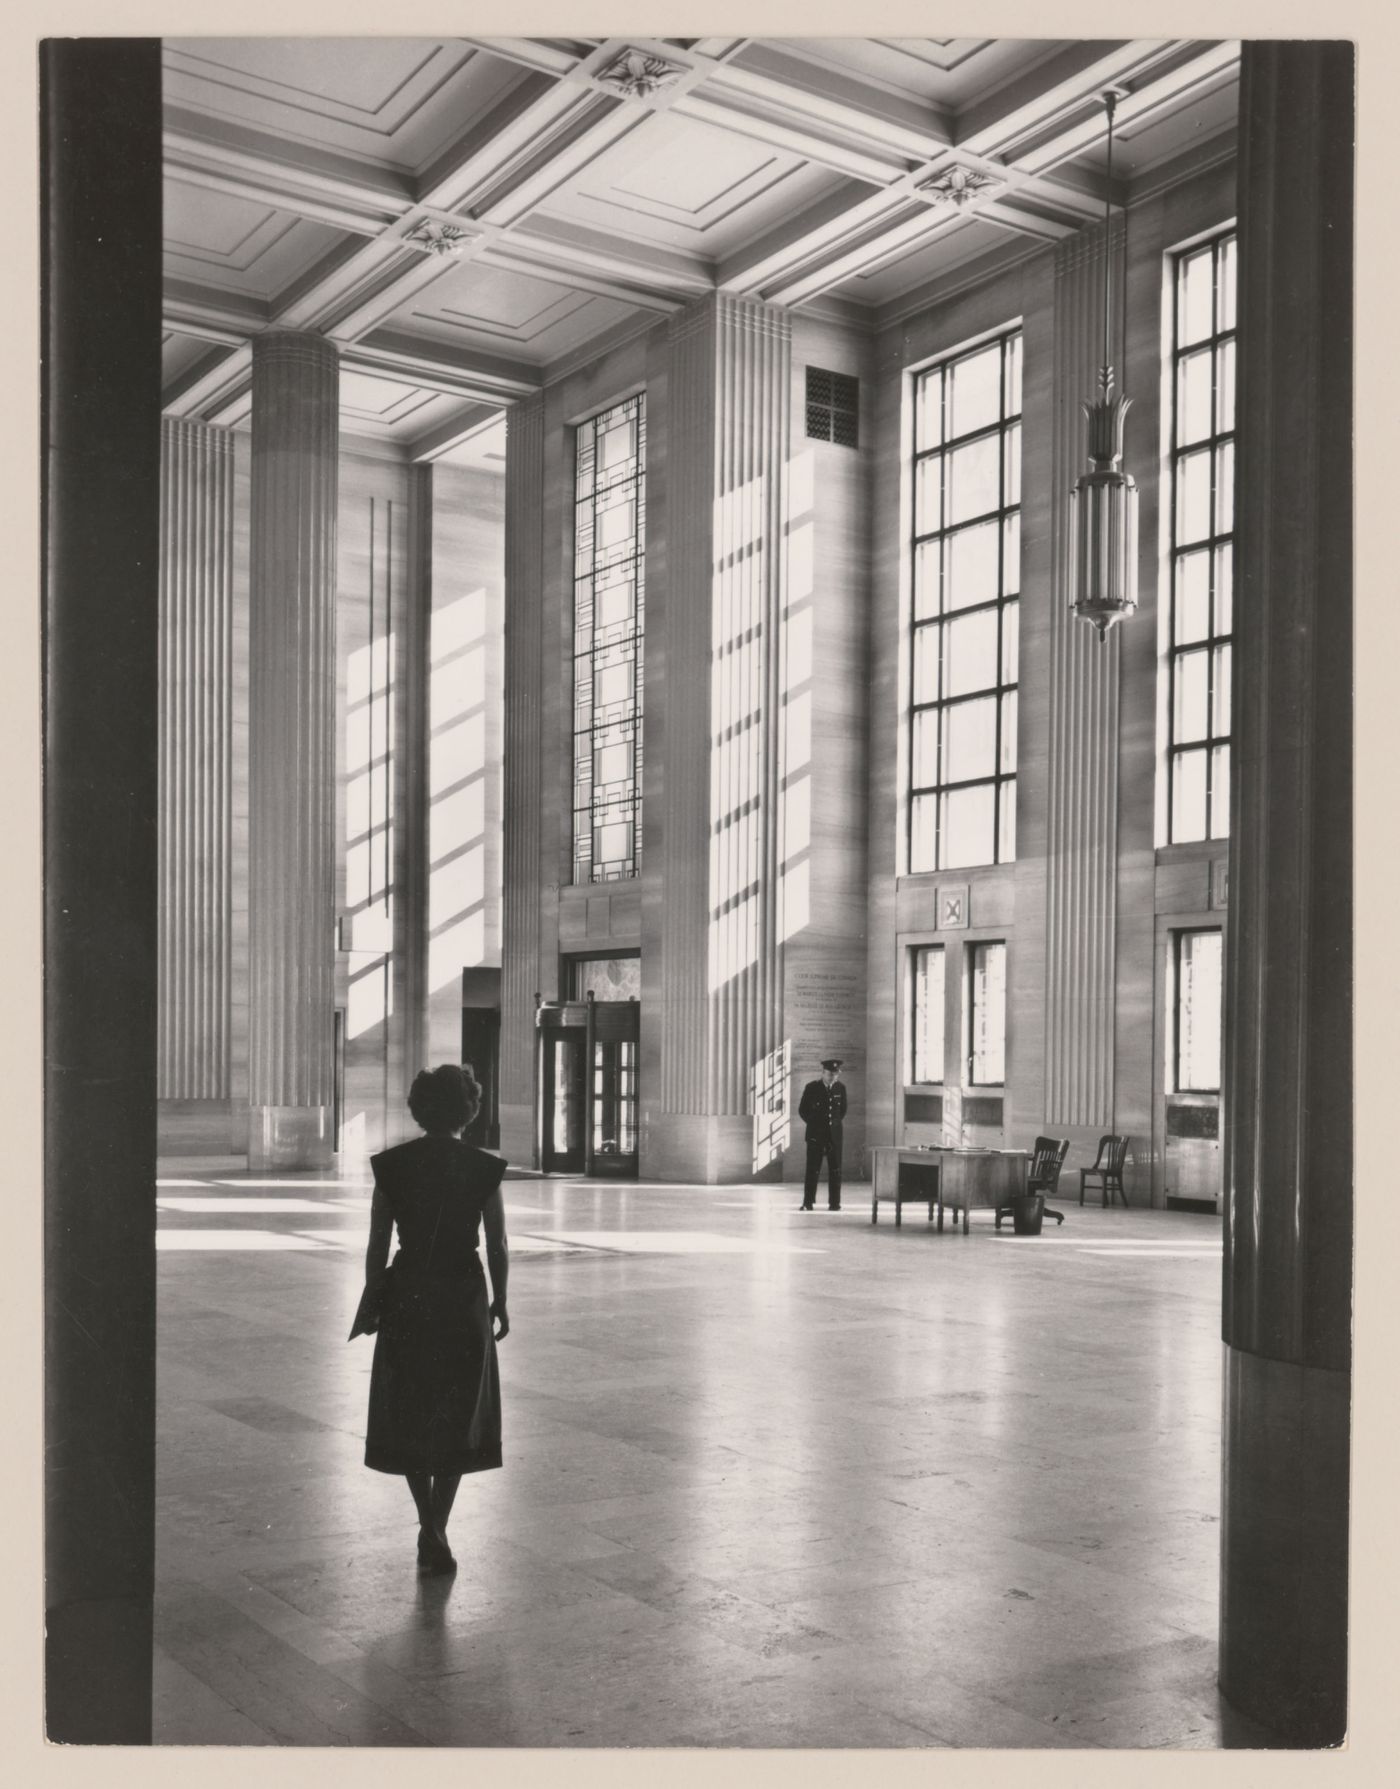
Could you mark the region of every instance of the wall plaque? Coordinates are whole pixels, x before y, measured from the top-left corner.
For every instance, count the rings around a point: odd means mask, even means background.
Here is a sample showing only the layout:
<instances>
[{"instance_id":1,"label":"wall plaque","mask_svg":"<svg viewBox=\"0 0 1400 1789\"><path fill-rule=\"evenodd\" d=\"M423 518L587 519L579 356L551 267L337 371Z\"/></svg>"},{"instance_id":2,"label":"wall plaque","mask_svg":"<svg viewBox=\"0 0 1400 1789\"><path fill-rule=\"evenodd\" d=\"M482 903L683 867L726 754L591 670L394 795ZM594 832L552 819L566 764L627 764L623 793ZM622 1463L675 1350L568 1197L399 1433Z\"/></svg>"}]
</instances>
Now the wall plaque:
<instances>
[{"instance_id":1,"label":"wall plaque","mask_svg":"<svg viewBox=\"0 0 1400 1789\"><path fill-rule=\"evenodd\" d=\"M937 894L937 928L941 930L964 929L969 925L969 886L965 885L939 886Z\"/></svg>"}]
</instances>

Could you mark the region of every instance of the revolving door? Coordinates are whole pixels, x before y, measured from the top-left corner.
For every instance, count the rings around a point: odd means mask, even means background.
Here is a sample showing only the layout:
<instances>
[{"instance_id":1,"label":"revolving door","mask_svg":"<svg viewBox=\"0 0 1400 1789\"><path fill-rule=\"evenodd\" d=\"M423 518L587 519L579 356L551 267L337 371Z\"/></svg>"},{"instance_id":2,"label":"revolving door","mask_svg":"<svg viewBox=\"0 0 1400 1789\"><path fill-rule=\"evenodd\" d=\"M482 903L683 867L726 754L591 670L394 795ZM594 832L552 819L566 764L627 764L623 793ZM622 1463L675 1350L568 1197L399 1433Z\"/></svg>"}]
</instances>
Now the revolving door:
<instances>
[{"instance_id":1,"label":"revolving door","mask_svg":"<svg viewBox=\"0 0 1400 1789\"><path fill-rule=\"evenodd\" d=\"M537 1144L540 1169L549 1172L613 1178L635 1178L638 1171L639 1090L638 1085L639 1004L635 1001L596 1001L591 995L583 1001L542 1004L537 1011Z\"/></svg>"}]
</instances>

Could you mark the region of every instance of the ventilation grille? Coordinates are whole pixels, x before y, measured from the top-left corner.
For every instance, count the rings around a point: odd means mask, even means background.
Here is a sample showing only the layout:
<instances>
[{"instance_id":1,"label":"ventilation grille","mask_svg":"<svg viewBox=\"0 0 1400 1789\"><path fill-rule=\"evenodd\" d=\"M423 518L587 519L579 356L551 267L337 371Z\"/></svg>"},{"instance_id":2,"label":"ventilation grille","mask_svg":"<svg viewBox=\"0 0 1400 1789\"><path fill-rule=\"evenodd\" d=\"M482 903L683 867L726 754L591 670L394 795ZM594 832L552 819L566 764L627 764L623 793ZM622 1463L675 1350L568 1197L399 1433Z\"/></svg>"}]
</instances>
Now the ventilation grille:
<instances>
[{"instance_id":1,"label":"ventilation grille","mask_svg":"<svg viewBox=\"0 0 1400 1789\"><path fill-rule=\"evenodd\" d=\"M859 381L854 377L808 366L806 370L806 433L808 438L852 448L859 447Z\"/></svg>"},{"instance_id":2,"label":"ventilation grille","mask_svg":"<svg viewBox=\"0 0 1400 1789\"><path fill-rule=\"evenodd\" d=\"M964 1124L991 1127L1001 1126L1003 1119L1003 1100L995 1097L966 1097L963 1103L962 1115Z\"/></svg>"},{"instance_id":3,"label":"ventilation grille","mask_svg":"<svg viewBox=\"0 0 1400 1789\"><path fill-rule=\"evenodd\" d=\"M1166 1130L1169 1137L1185 1139L1189 1138L1219 1140L1219 1108L1212 1106L1168 1106L1166 1115Z\"/></svg>"},{"instance_id":4,"label":"ventilation grille","mask_svg":"<svg viewBox=\"0 0 1400 1789\"><path fill-rule=\"evenodd\" d=\"M906 1123L922 1123L941 1124L943 1115L943 1101L941 1095L906 1094L904 1101L904 1115Z\"/></svg>"}]
</instances>

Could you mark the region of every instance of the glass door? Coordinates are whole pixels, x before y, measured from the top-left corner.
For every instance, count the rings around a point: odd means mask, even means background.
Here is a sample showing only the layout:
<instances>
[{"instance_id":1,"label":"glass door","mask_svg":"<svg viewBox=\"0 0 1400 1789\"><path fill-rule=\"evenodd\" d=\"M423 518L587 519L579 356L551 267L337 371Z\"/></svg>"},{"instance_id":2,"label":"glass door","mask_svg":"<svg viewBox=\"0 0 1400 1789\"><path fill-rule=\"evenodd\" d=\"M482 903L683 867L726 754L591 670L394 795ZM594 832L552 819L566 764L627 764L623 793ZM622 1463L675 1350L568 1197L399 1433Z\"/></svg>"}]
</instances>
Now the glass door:
<instances>
[{"instance_id":1,"label":"glass door","mask_svg":"<svg viewBox=\"0 0 1400 1789\"><path fill-rule=\"evenodd\" d=\"M638 1115L637 1042L598 1039L594 1042L591 1111L591 1173L601 1176L636 1176L638 1157Z\"/></svg>"},{"instance_id":2,"label":"glass door","mask_svg":"<svg viewBox=\"0 0 1400 1789\"><path fill-rule=\"evenodd\" d=\"M583 1028L565 1027L543 1032L542 1090L543 1095L541 1165L544 1172L583 1173L585 1165L586 1120L586 1034Z\"/></svg>"}]
</instances>

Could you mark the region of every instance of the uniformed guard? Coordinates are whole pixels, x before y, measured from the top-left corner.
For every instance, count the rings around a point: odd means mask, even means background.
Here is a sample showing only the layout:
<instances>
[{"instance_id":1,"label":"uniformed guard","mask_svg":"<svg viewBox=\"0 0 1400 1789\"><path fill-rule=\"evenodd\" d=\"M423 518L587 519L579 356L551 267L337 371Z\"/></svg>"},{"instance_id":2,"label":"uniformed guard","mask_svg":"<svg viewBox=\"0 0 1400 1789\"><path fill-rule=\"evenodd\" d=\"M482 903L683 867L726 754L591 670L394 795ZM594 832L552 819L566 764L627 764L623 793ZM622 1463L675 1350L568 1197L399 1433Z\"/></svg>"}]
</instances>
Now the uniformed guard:
<instances>
[{"instance_id":1,"label":"uniformed guard","mask_svg":"<svg viewBox=\"0 0 1400 1789\"><path fill-rule=\"evenodd\" d=\"M806 1125L807 1158L802 1209L812 1211L823 1154L827 1158L829 1210L840 1210L842 1151L842 1126L847 1107L846 1087L836 1077L842 1063L839 1058L822 1059L822 1077L805 1085L797 1113Z\"/></svg>"}]
</instances>

